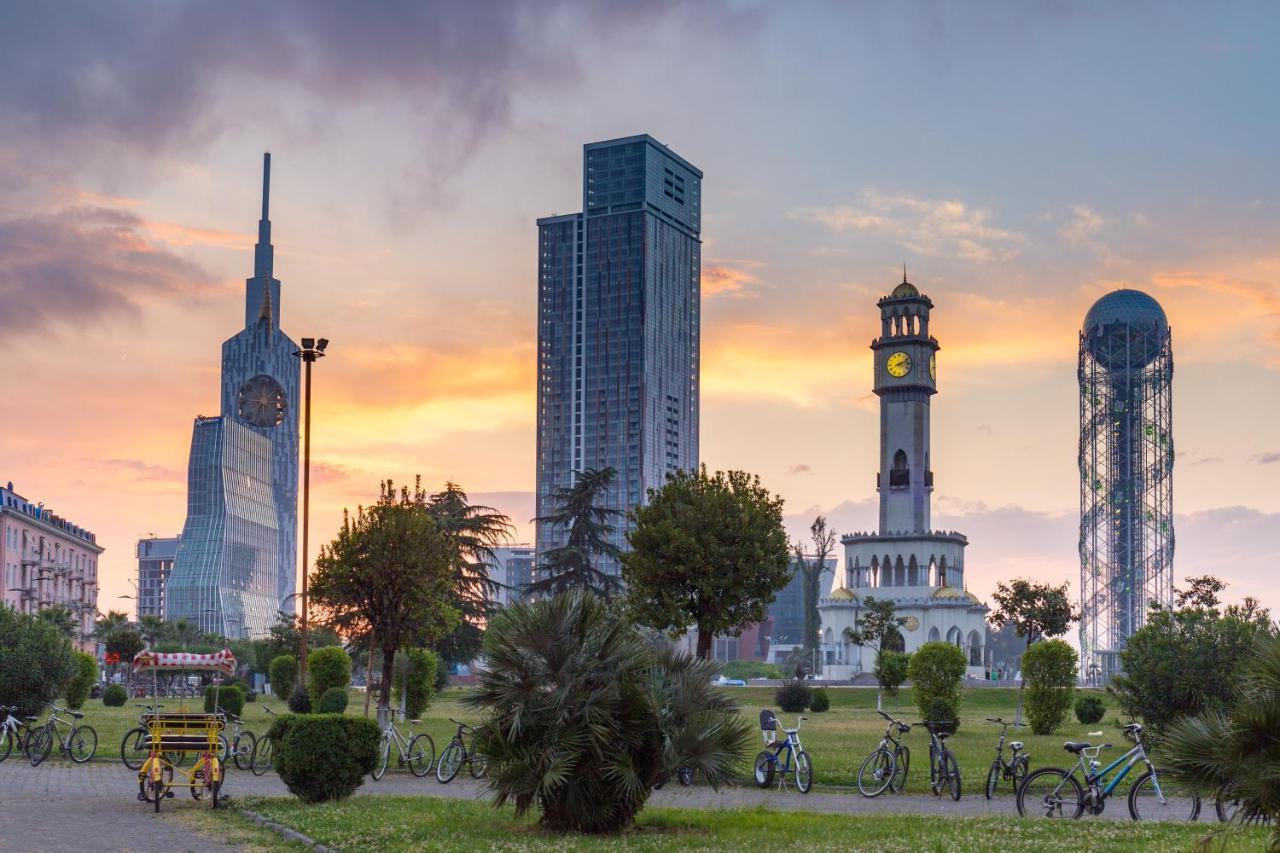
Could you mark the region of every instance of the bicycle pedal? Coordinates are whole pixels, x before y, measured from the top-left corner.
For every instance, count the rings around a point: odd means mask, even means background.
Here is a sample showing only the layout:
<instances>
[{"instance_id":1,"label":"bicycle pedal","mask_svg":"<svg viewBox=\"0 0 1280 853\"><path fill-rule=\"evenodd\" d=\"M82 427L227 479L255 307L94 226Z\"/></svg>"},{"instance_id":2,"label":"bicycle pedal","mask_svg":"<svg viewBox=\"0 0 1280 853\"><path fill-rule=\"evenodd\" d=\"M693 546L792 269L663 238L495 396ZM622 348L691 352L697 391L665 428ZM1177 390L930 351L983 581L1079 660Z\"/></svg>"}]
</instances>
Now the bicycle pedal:
<instances>
[{"instance_id":1,"label":"bicycle pedal","mask_svg":"<svg viewBox=\"0 0 1280 853\"><path fill-rule=\"evenodd\" d=\"M172 791L167 791L164 796L167 798L174 798L176 795L176 793Z\"/></svg>"}]
</instances>

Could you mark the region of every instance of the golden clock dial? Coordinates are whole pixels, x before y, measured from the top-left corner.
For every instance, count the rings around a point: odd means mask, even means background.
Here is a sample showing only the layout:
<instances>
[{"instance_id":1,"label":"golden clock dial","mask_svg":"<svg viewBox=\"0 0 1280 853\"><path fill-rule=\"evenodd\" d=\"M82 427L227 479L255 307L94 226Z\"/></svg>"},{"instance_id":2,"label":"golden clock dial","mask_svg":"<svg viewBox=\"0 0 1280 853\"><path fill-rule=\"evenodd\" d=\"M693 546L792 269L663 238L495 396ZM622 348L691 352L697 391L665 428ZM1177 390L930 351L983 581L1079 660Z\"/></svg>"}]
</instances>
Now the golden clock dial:
<instances>
[{"instance_id":1,"label":"golden clock dial","mask_svg":"<svg viewBox=\"0 0 1280 853\"><path fill-rule=\"evenodd\" d=\"M911 370L912 362L910 356L905 352L898 351L890 355L886 363L886 369L890 375L900 378L906 376Z\"/></svg>"},{"instance_id":2,"label":"golden clock dial","mask_svg":"<svg viewBox=\"0 0 1280 853\"><path fill-rule=\"evenodd\" d=\"M936 381L936 354L931 354L929 360L929 373L932 380Z\"/></svg>"}]
</instances>

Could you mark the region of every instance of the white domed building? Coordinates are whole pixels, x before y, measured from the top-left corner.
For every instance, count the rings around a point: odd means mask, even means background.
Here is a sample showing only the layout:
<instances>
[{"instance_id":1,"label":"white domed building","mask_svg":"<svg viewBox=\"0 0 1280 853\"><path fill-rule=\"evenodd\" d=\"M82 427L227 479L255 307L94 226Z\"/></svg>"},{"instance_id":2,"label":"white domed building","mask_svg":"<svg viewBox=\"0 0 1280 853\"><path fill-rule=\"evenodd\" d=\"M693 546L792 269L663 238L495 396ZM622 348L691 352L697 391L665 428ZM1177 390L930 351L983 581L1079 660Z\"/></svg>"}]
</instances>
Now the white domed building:
<instances>
[{"instance_id":1,"label":"white domed building","mask_svg":"<svg viewBox=\"0 0 1280 853\"><path fill-rule=\"evenodd\" d=\"M903 277L903 282L879 302L883 332L870 346L874 353L874 391L881 401L880 468L875 481L880 500L878 532L848 534L840 539L844 549L843 571L837 571L832 590L819 603L824 678L851 679L874 670L876 647L859 645L852 640L868 597L895 602L897 614L907 620L901 631L907 653L928 642L946 641L966 651L970 676L983 677L986 668L987 606L964 587L966 537L958 532L933 530L930 522L933 475L930 463L930 398L936 393L937 353L941 346L929 333L929 313L934 304Z\"/></svg>"}]
</instances>

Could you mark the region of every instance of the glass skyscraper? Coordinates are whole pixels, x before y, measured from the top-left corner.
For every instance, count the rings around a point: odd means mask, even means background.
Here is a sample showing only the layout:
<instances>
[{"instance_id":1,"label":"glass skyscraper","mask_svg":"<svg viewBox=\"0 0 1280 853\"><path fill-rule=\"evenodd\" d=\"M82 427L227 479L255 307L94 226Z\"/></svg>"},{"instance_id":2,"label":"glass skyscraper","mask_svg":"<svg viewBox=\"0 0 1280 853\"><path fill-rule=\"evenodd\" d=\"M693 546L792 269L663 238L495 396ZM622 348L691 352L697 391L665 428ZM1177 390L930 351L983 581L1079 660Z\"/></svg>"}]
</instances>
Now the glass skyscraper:
<instances>
[{"instance_id":1,"label":"glass skyscraper","mask_svg":"<svg viewBox=\"0 0 1280 853\"><path fill-rule=\"evenodd\" d=\"M537 515L552 512L551 495L558 488L571 485L576 471L612 467L618 472L605 504L626 511L644 501L648 489L661 486L669 472L698 466L701 171L650 136L642 135L584 145L583 212L539 219L539 270ZM564 544L567 531L539 524L536 545L538 553ZM619 548L625 548L626 523L619 523L614 539Z\"/></svg>"},{"instance_id":2,"label":"glass skyscraper","mask_svg":"<svg viewBox=\"0 0 1280 853\"><path fill-rule=\"evenodd\" d=\"M228 498L223 511L254 519L254 524L269 526L275 537L267 564L238 555L236 566L251 564L272 575L269 583L264 579L254 589L269 590L275 601L267 612L268 622L221 623L211 614L202 612L209 601L220 602L219 590L206 590L198 599L206 604L200 610L190 610L173 595L166 601L168 618L185 617L233 636L266 631L277 610L285 609L294 592L297 567L297 523L300 360L293 355L299 347L280 330L281 282L274 277L269 211L270 155L264 154L262 209L254 262L254 275L246 281L245 322L244 329L223 344L220 404L221 421L234 422L238 428L224 427L227 437L242 430L263 440L268 468L262 478L268 490L272 511L269 525L256 509L251 511ZM199 584L219 583L232 576L209 571L211 557L200 554L200 544L187 542L185 531L170 580L170 587L190 589ZM209 488L210 479L199 480L194 473L198 460L195 441L206 419L197 419L188 489ZM209 491L201 511L218 511L218 491ZM235 454L223 454L224 465L237 461ZM189 494L189 513L196 506ZM247 445L236 437L235 448ZM197 601L189 596L182 601Z\"/></svg>"},{"instance_id":3,"label":"glass skyscraper","mask_svg":"<svg viewBox=\"0 0 1280 853\"><path fill-rule=\"evenodd\" d=\"M276 566L279 533L271 480L271 442L233 418L197 418L194 425L188 476L188 515L178 546L175 565L165 589L167 618L184 618L199 625L203 632L216 632L233 638L267 633L279 607Z\"/></svg>"}]
</instances>

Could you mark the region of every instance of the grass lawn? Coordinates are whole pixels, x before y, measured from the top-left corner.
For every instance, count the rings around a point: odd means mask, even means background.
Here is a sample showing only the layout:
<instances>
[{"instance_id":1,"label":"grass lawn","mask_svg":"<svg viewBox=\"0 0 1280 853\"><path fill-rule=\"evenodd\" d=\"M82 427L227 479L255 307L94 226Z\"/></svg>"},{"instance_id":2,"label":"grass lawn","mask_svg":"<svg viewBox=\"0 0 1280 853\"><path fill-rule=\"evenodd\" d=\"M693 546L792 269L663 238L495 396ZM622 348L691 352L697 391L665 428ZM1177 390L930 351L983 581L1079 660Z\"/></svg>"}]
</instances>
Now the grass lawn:
<instances>
[{"instance_id":1,"label":"grass lawn","mask_svg":"<svg viewBox=\"0 0 1280 853\"><path fill-rule=\"evenodd\" d=\"M1093 851L1190 850L1218 825L1182 825L1100 820L1058 822L995 818L960 818L935 816L825 815L755 809L706 811L660 808L644 809L634 829L617 837L568 836L543 832L532 817L517 819L511 809L495 810L484 802L427 798L383 797L353 798L338 804L307 806L285 799L249 799L238 804L340 850L408 851L413 850L592 850L738 850L995 851L999 850L1076 851L1087 848ZM1257 828L1229 836L1227 850L1261 849L1265 832Z\"/></svg>"},{"instance_id":2,"label":"grass lawn","mask_svg":"<svg viewBox=\"0 0 1280 853\"><path fill-rule=\"evenodd\" d=\"M813 764L817 784L825 786L854 786L854 775L866 755L878 745L885 724L875 712L875 689L831 688L831 710L821 713L808 712L800 736ZM989 716L1012 718L1017 703L1016 689L973 688L964 690L960 730L948 741L960 764L965 796L980 796L1000 729L982 721ZM1066 767L1072 757L1061 749L1064 739L1088 739L1087 731L1101 729L1117 748L1102 755L1118 757L1126 743L1120 731L1115 711L1110 708L1104 721L1089 727L1078 723L1072 714L1056 735L1038 737L1025 728L1009 736L1026 742L1032 769L1046 765ZM84 703L85 722L94 727L100 736L96 761L120 761L119 749L124 733L137 724L137 699L121 708L108 708L95 698ZM475 721L478 717L460 704L463 688L450 688L435 698L423 716L424 725L414 730L429 732L436 744L438 756L457 728L448 718ZM904 738L913 755L906 793L928 793L928 735L918 727ZM772 687L730 688L754 728L760 708L777 708ZM255 702L245 704L244 717L247 727L261 736L271 725L263 706L287 713L286 704L272 697L261 697ZM884 699L887 712L910 723L919 720L919 712L911 705L909 689L894 699ZM364 694L353 690L347 714L362 714ZM742 771L744 779L750 775L750 762L758 748L753 745ZM794 725L795 714L779 713L784 726ZM186 700L187 710L202 710L199 700ZM168 710L178 710L178 699L162 701ZM1008 783L1002 783L1001 796L1010 794Z\"/></svg>"}]
</instances>

